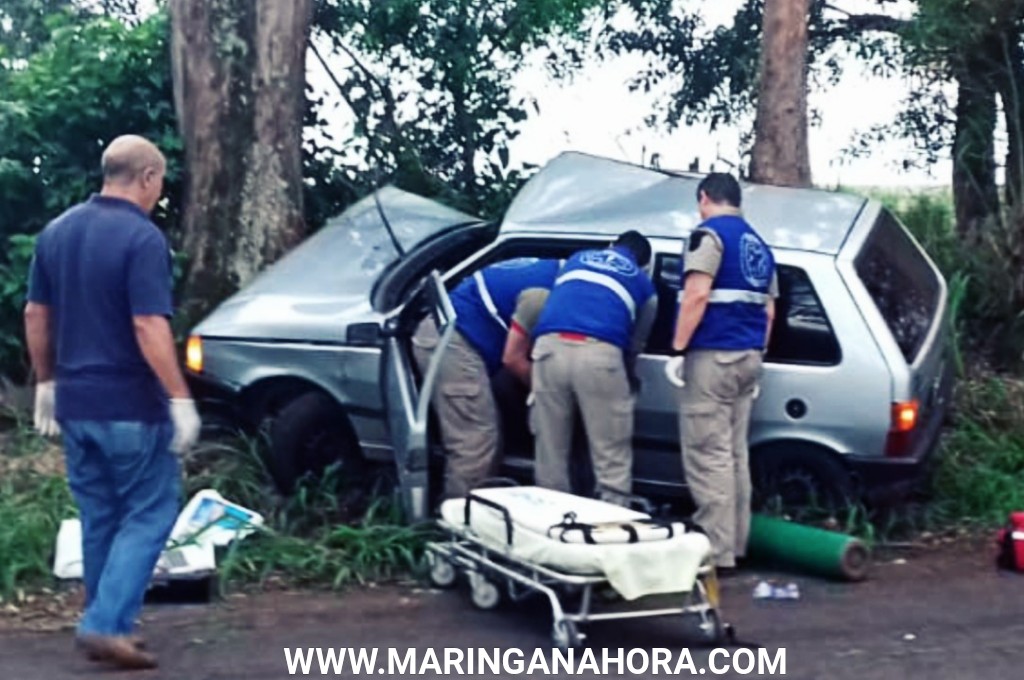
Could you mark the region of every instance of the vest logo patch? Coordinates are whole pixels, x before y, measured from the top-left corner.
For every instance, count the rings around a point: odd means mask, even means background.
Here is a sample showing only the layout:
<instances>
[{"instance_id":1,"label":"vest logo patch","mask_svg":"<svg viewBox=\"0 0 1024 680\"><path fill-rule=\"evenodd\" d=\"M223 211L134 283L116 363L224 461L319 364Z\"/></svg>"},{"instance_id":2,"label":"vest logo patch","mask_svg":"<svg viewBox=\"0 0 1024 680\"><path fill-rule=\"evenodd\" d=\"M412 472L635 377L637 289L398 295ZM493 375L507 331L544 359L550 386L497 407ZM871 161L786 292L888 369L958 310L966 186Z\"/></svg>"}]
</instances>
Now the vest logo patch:
<instances>
[{"instance_id":1,"label":"vest logo patch","mask_svg":"<svg viewBox=\"0 0 1024 680\"><path fill-rule=\"evenodd\" d=\"M589 251L581 255L581 260L582 264L595 269L603 271L613 272L623 276L635 276L638 272L638 268L634 262L627 257L613 250L603 250L601 251Z\"/></svg>"},{"instance_id":2,"label":"vest logo patch","mask_svg":"<svg viewBox=\"0 0 1024 680\"><path fill-rule=\"evenodd\" d=\"M744 233L740 240L740 260L741 270L745 280L753 287L759 289L768 287L771 267L769 255L765 246L760 239L750 233Z\"/></svg>"}]
</instances>

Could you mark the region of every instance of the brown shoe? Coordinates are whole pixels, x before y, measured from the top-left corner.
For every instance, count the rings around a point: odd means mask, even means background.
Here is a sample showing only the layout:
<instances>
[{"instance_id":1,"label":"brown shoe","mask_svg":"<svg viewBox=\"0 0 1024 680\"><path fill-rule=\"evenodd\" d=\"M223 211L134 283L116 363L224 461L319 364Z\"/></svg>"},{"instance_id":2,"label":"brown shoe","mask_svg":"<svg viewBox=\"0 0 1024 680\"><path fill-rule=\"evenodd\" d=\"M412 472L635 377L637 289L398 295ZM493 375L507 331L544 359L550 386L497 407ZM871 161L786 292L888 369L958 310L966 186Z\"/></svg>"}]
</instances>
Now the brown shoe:
<instances>
[{"instance_id":1,"label":"brown shoe","mask_svg":"<svg viewBox=\"0 0 1024 680\"><path fill-rule=\"evenodd\" d=\"M106 636L87 635L76 637L76 645L86 656L90 661L107 662L123 669L149 669L158 667L156 657L143 651L135 644L140 639L126 636Z\"/></svg>"}]
</instances>

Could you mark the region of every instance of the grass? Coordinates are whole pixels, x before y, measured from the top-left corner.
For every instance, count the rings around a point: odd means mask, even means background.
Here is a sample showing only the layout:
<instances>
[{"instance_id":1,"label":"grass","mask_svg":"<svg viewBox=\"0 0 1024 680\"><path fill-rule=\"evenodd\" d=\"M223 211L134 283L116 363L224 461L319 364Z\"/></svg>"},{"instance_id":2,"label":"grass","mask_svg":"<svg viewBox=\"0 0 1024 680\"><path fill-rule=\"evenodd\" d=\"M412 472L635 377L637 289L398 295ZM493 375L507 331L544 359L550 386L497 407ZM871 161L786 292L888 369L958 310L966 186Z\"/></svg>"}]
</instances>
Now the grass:
<instances>
[{"instance_id":1,"label":"grass","mask_svg":"<svg viewBox=\"0 0 1024 680\"><path fill-rule=\"evenodd\" d=\"M386 492L368 499L365 493L355 493L334 469L318 480L305 480L295 494L286 499L275 493L263 462L261 440L247 438L203 444L185 460L184 500L202 488L216 488L225 498L263 514L266 526L243 540L236 541L217 556L220 587L228 590L277 580L292 584L340 588L352 583L392 579L416 571L427 535L423 528L404 525L394 504ZM51 574L54 542L61 521L77 514L63 474L59 450L34 435L26 424L15 420L7 423L4 446L0 450L0 599L18 599L19 594L52 584Z\"/></svg>"}]
</instances>

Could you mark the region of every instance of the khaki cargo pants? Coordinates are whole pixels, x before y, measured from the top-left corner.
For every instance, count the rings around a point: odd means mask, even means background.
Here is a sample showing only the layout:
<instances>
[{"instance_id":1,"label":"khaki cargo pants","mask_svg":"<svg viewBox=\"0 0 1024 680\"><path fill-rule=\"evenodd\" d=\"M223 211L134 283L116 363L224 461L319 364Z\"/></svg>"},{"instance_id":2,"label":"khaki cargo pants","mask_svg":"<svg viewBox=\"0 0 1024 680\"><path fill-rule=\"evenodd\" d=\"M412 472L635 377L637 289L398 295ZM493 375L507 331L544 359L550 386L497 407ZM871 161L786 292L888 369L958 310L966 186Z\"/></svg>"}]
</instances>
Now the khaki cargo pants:
<instances>
[{"instance_id":1,"label":"khaki cargo pants","mask_svg":"<svg viewBox=\"0 0 1024 680\"><path fill-rule=\"evenodd\" d=\"M571 492L570 461L575 410L578 404L586 432L599 498L625 506L632 488L632 442L634 407L621 349L607 343L587 340L581 341L564 339L556 334L547 334L538 339L532 353L533 362L532 377L534 400L530 417L535 436L535 479L538 486Z\"/></svg>"},{"instance_id":2,"label":"khaki cargo pants","mask_svg":"<svg viewBox=\"0 0 1024 680\"><path fill-rule=\"evenodd\" d=\"M500 461L501 440L498 413L487 369L483 360L474 348L456 330L441 362L432 398L433 406L439 422L443 444L447 454L444 499L465 497L472 488L496 474ZM437 346L439 338L435 322L428 316L418 327L412 339L413 354L422 374L425 374L431 357Z\"/></svg>"},{"instance_id":3,"label":"khaki cargo pants","mask_svg":"<svg viewBox=\"0 0 1024 680\"><path fill-rule=\"evenodd\" d=\"M686 481L698 509L693 518L706 532L711 542L717 567L733 567L736 559L745 556L750 524L751 486L747 440L752 406L761 370L761 352L756 350L738 351L695 350L687 354L684 366L685 386L679 389L683 463Z\"/></svg>"}]
</instances>

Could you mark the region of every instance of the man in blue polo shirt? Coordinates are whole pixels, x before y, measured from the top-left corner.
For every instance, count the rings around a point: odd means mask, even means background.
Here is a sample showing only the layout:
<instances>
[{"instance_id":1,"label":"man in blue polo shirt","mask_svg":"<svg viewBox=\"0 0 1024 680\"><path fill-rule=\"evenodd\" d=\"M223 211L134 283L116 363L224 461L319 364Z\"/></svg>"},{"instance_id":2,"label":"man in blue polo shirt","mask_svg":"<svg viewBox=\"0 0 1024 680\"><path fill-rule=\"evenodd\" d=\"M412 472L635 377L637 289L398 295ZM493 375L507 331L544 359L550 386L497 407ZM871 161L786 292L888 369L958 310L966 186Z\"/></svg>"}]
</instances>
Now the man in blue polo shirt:
<instances>
[{"instance_id":1,"label":"man in blue polo shirt","mask_svg":"<svg viewBox=\"0 0 1024 680\"><path fill-rule=\"evenodd\" d=\"M200 421L177 361L169 320L172 313L170 254L165 238L148 217L162 193L165 161L158 149L144 138L128 135L113 140L102 156L103 186L101 192L54 219L38 237L30 278L25 320L27 342L36 379L35 425L45 435L63 434L68 480L80 513L86 609L77 629L76 643L90 658L125 668L155 667L156 659L141 649L132 631L154 569L179 511L180 477L176 453L183 453L197 441Z\"/></svg>"},{"instance_id":2,"label":"man in blue polo shirt","mask_svg":"<svg viewBox=\"0 0 1024 680\"><path fill-rule=\"evenodd\" d=\"M451 293L451 302L456 315L456 331L442 359L433 397L433 403L447 455L444 498L462 498L476 485L495 474L500 463L501 437L497 405L492 391L491 377L504 367L528 386L530 378L529 349L531 332L560 266L559 261L533 258L517 258L490 265L462 281ZM419 326L412 339L414 355L421 370L425 371L439 339L433 318L428 316Z\"/></svg>"},{"instance_id":3,"label":"man in blue polo shirt","mask_svg":"<svg viewBox=\"0 0 1024 680\"><path fill-rule=\"evenodd\" d=\"M540 486L570 492L570 458L575 410L578 405L586 433L600 499L627 506L632 492L632 445L634 401L630 378L637 355L643 350L658 307L653 284L644 269L651 259L651 247L646 238L636 231L627 231L607 249L582 251L570 258L560 272L535 329L536 343L533 352L533 421L536 439L535 481Z\"/></svg>"},{"instance_id":4,"label":"man in blue polo shirt","mask_svg":"<svg viewBox=\"0 0 1024 680\"><path fill-rule=\"evenodd\" d=\"M726 173L710 173L697 187L698 208L702 223L691 233L683 260L683 287L673 344L677 356L669 363L679 390L683 464L687 485L698 508L693 519L706 530L714 551L716 566L728 573L745 554L749 532L751 493L747 440L751 413L774 313L774 299L778 294L774 257L769 247L741 215L741 187L735 178Z\"/></svg>"}]
</instances>

